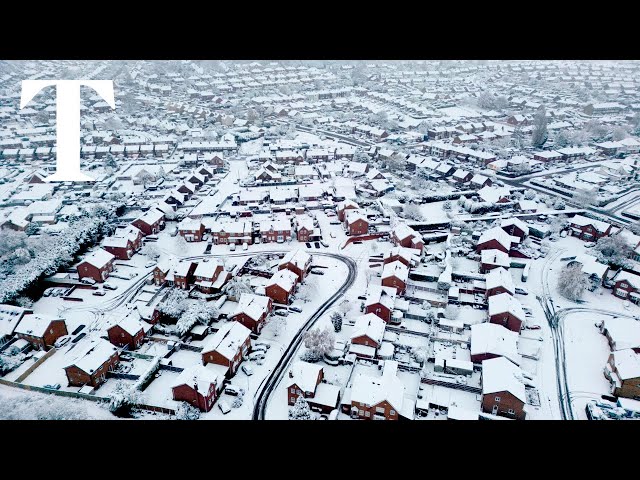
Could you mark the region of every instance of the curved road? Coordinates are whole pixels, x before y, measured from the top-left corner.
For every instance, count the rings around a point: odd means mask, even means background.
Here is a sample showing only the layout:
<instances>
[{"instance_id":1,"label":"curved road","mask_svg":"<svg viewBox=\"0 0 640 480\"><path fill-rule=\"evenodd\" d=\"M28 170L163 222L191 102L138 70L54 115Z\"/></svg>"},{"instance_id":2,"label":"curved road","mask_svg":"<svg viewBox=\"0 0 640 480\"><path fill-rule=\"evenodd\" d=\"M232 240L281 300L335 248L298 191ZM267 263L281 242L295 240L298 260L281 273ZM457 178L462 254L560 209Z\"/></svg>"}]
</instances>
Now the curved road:
<instances>
[{"instance_id":1,"label":"curved road","mask_svg":"<svg viewBox=\"0 0 640 480\"><path fill-rule=\"evenodd\" d=\"M325 302L321 305L318 309L307 321L298 332L271 373L263 383L262 388L255 402L253 417L254 420L261 420L265 418L265 413L269 398L278 384L286 369L303 340L303 336L328 309L351 287L355 280L357 275L357 264L352 258L341 255L328 253L314 253L314 255L321 255L331 257L345 263L349 269L349 273L342 286Z\"/></svg>"}]
</instances>

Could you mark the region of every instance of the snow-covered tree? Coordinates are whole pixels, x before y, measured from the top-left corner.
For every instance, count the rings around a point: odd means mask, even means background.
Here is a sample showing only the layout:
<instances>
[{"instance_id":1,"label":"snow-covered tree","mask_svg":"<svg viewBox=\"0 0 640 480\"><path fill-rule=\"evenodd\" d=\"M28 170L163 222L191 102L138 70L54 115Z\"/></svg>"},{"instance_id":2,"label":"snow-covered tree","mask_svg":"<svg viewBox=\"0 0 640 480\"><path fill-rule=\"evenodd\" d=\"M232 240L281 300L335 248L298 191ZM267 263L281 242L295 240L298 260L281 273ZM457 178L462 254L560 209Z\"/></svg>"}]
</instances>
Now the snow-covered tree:
<instances>
[{"instance_id":1,"label":"snow-covered tree","mask_svg":"<svg viewBox=\"0 0 640 480\"><path fill-rule=\"evenodd\" d=\"M156 308L160 313L176 320L183 314L188 307L188 293L181 289L175 288L170 290L165 298Z\"/></svg>"},{"instance_id":2,"label":"snow-covered tree","mask_svg":"<svg viewBox=\"0 0 640 480\"><path fill-rule=\"evenodd\" d=\"M424 218L420 209L419 206L413 203L406 203L403 207L403 212L406 218L411 220L420 221Z\"/></svg>"},{"instance_id":3,"label":"snow-covered tree","mask_svg":"<svg viewBox=\"0 0 640 480\"><path fill-rule=\"evenodd\" d=\"M334 330L336 333L341 331L342 325L343 316L339 313L338 312L334 312L331 316L331 321L334 327Z\"/></svg>"},{"instance_id":4,"label":"snow-covered tree","mask_svg":"<svg viewBox=\"0 0 640 480\"><path fill-rule=\"evenodd\" d=\"M579 300L584 292L588 285L588 281L585 274L583 273L580 265L572 265L568 266L565 266L560 272L558 276L558 291L565 297L573 301Z\"/></svg>"},{"instance_id":5,"label":"snow-covered tree","mask_svg":"<svg viewBox=\"0 0 640 480\"><path fill-rule=\"evenodd\" d=\"M546 110L544 106L541 106L537 111L534 118L533 124L532 141L532 145L536 148L542 148L548 137L547 126L548 122L546 116Z\"/></svg>"},{"instance_id":6,"label":"snow-covered tree","mask_svg":"<svg viewBox=\"0 0 640 480\"><path fill-rule=\"evenodd\" d=\"M104 168L114 170L114 171L118 169L118 165L116 160L114 156L110 153L108 153L105 158L104 163Z\"/></svg>"},{"instance_id":7,"label":"snow-covered tree","mask_svg":"<svg viewBox=\"0 0 640 480\"><path fill-rule=\"evenodd\" d=\"M345 299L339 304L338 308L343 317L347 317L346 316L351 310L353 306L352 303Z\"/></svg>"},{"instance_id":8,"label":"snow-covered tree","mask_svg":"<svg viewBox=\"0 0 640 480\"><path fill-rule=\"evenodd\" d=\"M15 392L10 395L6 395L0 392L0 419L5 420L85 420L96 419L95 415L89 412L89 405L93 403L85 400L66 398L49 394L29 393L21 393Z\"/></svg>"},{"instance_id":9,"label":"snow-covered tree","mask_svg":"<svg viewBox=\"0 0 640 480\"><path fill-rule=\"evenodd\" d=\"M628 134L627 130L623 127L619 126L619 127L614 128L612 132L612 140L615 141L619 141L624 139L628 137L629 134Z\"/></svg>"},{"instance_id":10,"label":"snow-covered tree","mask_svg":"<svg viewBox=\"0 0 640 480\"><path fill-rule=\"evenodd\" d=\"M632 252L632 247L627 242L625 238L620 235L613 235L599 238L594 249L597 253L597 257L600 262L608 264L615 268L628 267L632 266L630 259Z\"/></svg>"},{"instance_id":11,"label":"snow-covered tree","mask_svg":"<svg viewBox=\"0 0 640 480\"><path fill-rule=\"evenodd\" d=\"M447 319L454 320L459 316L459 308L453 305L448 305L445 309L444 314Z\"/></svg>"},{"instance_id":12,"label":"snow-covered tree","mask_svg":"<svg viewBox=\"0 0 640 480\"><path fill-rule=\"evenodd\" d=\"M301 284L298 290L295 294L296 298L306 303L313 300L317 294L317 285L308 278L305 283Z\"/></svg>"},{"instance_id":13,"label":"snow-covered tree","mask_svg":"<svg viewBox=\"0 0 640 480\"><path fill-rule=\"evenodd\" d=\"M445 211L451 211L451 210L453 206L451 201L448 200L443 203L442 208Z\"/></svg>"},{"instance_id":14,"label":"snow-covered tree","mask_svg":"<svg viewBox=\"0 0 640 480\"><path fill-rule=\"evenodd\" d=\"M143 250L143 254L148 258L153 261L155 261L161 256L161 252L159 248L156 244L152 243L149 243L144 246Z\"/></svg>"},{"instance_id":15,"label":"snow-covered tree","mask_svg":"<svg viewBox=\"0 0 640 480\"><path fill-rule=\"evenodd\" d=\"M225 293L236 298L240 298L242 293L252 293L252 290L249 284L243 281L241 277L234 277L225 285L224 289Z\"/></svg>"},{"instance_id":16,"label":"snow-covered tree","mask_svg":"<svg viewBox=\"0 0 640 480\"><path fill-rule=\"evenodd\" d=\"M310 355L319 360L326 354L331 352L334 348L335 338L333 332L326 328L322 330L315 328L315 329L307 331L304 336L304 344Z\"/></svg>"},{"instance_id":17,"label":"snow-covered tree","mask_svg":"<svg viewBox=\"0 0 640 480\"><path fill-rule=\"evenodd\" d=\"M294 405L290 408L289 413L289 420L312 420L312 413L308 403L303 395L299 395Z\"/></svg>"},{"instance_id":18,"label":"snow-covered tree","mask_svg":"<svg viewBox=\"0 0 640 480\"><path fill-rule=\"evenodd\" d=\"M179 406L176 408L175 419L178 420L198 420L200 417L200 410L186 402L180 402Z\"/></svg>"},{"instance_id":19,"label":"snow-covered tree","mask_svg":"<svg viewBox=\"0 0 640 480\"><path fill-rule=\"evenodd\" d=\"M532 200L536 198L536 193L535 191L531 189L526 189L523 195L525 200Z\"/></svg>"},{"instance_id":20,"label":"snow-covered tree","mask_svg":"<svg viewBox=\"0 0 640 480\"><path fill-rule=\"evenodd\" d=\"M20 366L22 362L20 358L16 356L10 356L0 355L0 375L4 375L15 369Z\"/></svg>"},{"instance_id":21,"label":"snow-covered tree","mask_svg":"<svg viewBox=\"0 0 640 480\"><path fill-rule=\"evenodd\" d=\"M109 409L112 413L126 416L134 405L141 402L141 392L132 385L127 385L122 381L118 381L114 390L109 397Z\"/></svg>"},{"instance_id":22,"label":"snow-covered tree","mask_svg":"<svg viewBox=\"0 0 640 480\"><path fill-rule=\"evenodd\" d=\"M212 302L198 301L189 304L188 308L182 314L178 320L175 327L178 334L183 335L189 331L194 325L199 324L207 325L220 314L219 312Z\"/></svg>"}]
</instances>

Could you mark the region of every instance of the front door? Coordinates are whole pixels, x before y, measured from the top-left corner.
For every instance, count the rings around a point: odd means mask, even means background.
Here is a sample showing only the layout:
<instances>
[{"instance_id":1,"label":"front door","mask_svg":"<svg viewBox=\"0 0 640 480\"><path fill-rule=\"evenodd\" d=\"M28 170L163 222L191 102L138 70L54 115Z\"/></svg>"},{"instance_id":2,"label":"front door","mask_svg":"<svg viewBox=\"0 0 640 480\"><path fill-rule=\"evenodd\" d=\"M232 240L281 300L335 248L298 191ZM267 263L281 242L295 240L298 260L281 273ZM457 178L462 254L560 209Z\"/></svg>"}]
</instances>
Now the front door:
<instances>
[{"instance_id":1,"label":"front door","mask_svg":"<svg viewBox=\"0 0 640 480\"><path fill-rule=\"evenodd\" d=\"M497 415L498 411L498 405L494 405L492 410L492 414L495 415Z\"/></svg>"}]
</instances>

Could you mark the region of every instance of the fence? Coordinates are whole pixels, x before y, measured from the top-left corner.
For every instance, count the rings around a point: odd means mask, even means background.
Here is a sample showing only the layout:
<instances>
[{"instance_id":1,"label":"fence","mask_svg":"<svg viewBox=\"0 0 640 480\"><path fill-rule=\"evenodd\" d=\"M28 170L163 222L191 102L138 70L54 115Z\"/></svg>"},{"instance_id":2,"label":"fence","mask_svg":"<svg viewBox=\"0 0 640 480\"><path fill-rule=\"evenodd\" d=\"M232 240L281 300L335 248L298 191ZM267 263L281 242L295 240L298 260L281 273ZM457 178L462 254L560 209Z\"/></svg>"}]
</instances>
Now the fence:
<instances>
[{"instance_id":1,"label":"fence","mask_svg":"<svg viewBox=\"0 0 640 480\"><path fill-rule=\"evenodd\" d=\"M476 394L482 394L482 388L472 386L439 380L428 378L422 378L421 383L446 387L463 391Z\"/></svg>"},{"instance_id":2,"label":"fence","mask_svg":"<svg viewBox=\"0 0 640 480\"><path fill-rule=\"evenodd\" d=\"M387 231L382 233L371 234L367 235L354 237L350 237L347 239L342 247L342 249L346 248L349 244L355 241L364 241L376 239L382 237L390 235Z\"/></svg>"},{"instance_id":3,"label":"fence","mask_svg":"<svg viewBox=\"0 0 640 480\"><path fill-rule=\"evenodd\" d=\"M160 370L165 370L177 373L181 373L184 369L184 368L170 365L162 364L161 362L159 369Z\"/></svg>"},{"instance_id":4,"label":"fence","mask_svg":"<svg viewBox=\"0 0 640 480\"><path fill-rule=\"evenodd\" d=\"M23 381L40 365L56 352L56 349L53 347L40 358L30 367L15 380L19 383Z\"/></svg>"},{"instance_id":5,"label":"fence","mask_svg":"<svg viewBox=\"0 0 640 480\"><path fill-rule=\"evenodd\" d=\"M25 390L55 395L65 397L85 399L96 402L103 401L109 401L109 398L75 392L64 391L60 390L54 390L46 388L28 385L10 381L4 379L0 379L0 384Z\"/></svg>"},{"instance_id":6,"label":"fence","mask_svg":"<svg viewBox=\"0 0 640 480\"><path fill-rule=\"evenodd\" d=\"M141 410L143 410L157 413L161 413L171 415L175 415L175 410L168 408L162 407L143 404L136 404L135 403L134 408Z\"/></svg>"},{"instance_id":7,"label":"fence","mask_svg":"<svg viewBox=\"0 0 640 480\"><path fill-rule=\"evenodd\" d=\"M108 371L107 373L107 377L112 378L130 380L137 380L141 377L138 375L130 374L114 372L112 371Z\"/></svg>"}]
</instances>

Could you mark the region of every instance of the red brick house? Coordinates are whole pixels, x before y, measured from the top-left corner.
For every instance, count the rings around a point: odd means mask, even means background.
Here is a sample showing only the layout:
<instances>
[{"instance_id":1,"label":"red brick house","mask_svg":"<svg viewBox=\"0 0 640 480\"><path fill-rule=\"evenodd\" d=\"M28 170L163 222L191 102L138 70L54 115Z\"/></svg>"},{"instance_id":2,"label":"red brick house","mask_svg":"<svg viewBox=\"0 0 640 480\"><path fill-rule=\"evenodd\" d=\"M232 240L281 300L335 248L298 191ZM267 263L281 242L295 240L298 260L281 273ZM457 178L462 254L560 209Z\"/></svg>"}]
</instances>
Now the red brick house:
<instances>
[{"instance_id":1,"label":"red brick house","mask_svg":"<svg viewBox=\"0 0 640 480\"><path fill-rule=\"evenodd\" d=\"M523 240L529 233L529 229L528 225L516 217L513 217L508 219L504 219L501 223L501 227L505 232L511 236L517 237Z\"/></svg>"},{"instance_id":2,"label":"red brick house","mask_svg":"<svg viewBox=\"0 0 640 480\"><path fill-rule=\"evenodd\" d=\"M381 282L382 286L395 288L398 294L400 295L404 293L406 289L406 284L408 280L409 268L401 262L391 262L383 265L383 268L381 276Z\"/></svg>"},{"instance_id":3,"label":"red brick house","mask_svg":"<svg viewBox=\"0 0 640 480\"><path fill-rule=\"evenodd\" d=\"M337 208L336 210L338 219L340 222L344 222L345 216L347 210L357 210L360 208L358 204L354 202L349 200L344 201L337 204Z\"/></svg>"},{"instance_id":4,"label":"red brick house","mask_svg":"<svg viewBox=\"0 0 640 480\"><path fill-rule=\"evenodd\" d=\"M396 293L396 289L392 287L386 287L378 285L369 285L367 296L364 313L373 313L388 323L390 322L395 303Z\"/></svg>"},{"instance_id":5,"label":"red brick house","mask_svg":"<svg viewBox=\"0 0 640 480\"><path fill-rule=\"evenodd\" d=\"M297 224L296 229L297 240L300 242L309 242L314 235L314 228L313 219L307 216L299 216L296 220Z\"/></svg>"},{"instance_id":6,"label":"red brick house","mask_svg":"<svg viewBox=\"0 0 640 480\"><path fill-rule=\"evenodd\" d=\"M167 262L161 262L156 265L153 271L153 276L154 284L160 286L164 285L167 281L167 279L172 270L172 266Z\"/></svg>"},{"instance_id":7,"label":"red brick house","mask_svg":"<svg viewBox=\"0 0 640 480\"><path fill-rule=\"evenodd\" d=\"M292 231L291 224L289 219L278 219L274 220L260 221L260 235L262 243L281 243L290 241L292 238Z\"/></svg>"},{"instance_id":8,"label":"red brick house","mask_svg":"<svg viewBox=\"0 0 640 480\"><path fill-rule=\"evenodd\" d=\"M416 249L422 252L424 248L424 242L420 234L405 224L403 223L395 227L391 234L391 241L397 246Z\"/></svg>"},{"instance_id":9,"label":"red brick house","mask_svg":"<svg viewBox=\"0 0 640 480\"><path fill-rule=\"evenodd\" d=\"M222 325L218 331L210 338L206 342L203 347L202 354L202 361L204 365L211 363L224 366L228 368L228 377L233 377L237 371L244 357L248 354L251 349L250 336L251 331L243 325L237 322L229 322Z\"/></svg>"},{"instance_id":10,"label":"red brick house","mask_svg":"<svg viewBox=\"0 0 640 480\"><path fill-rule=\"evenodd\" d=\"M377 376L362 374L357 374L353 380L351 388L345 391L345 396L342 402L344 412L350 414L352 418L356 418L364 420L398 420L402 415L405 389L397 374L398 362L387 359L384 364L382 375ZM410 415L413 416L413 410Z\"/></svg>"},{"instance_id":11,"label":"red brick house","mask_svg":"<svg viewBox=\"0 0 640 480\"><path fill-rule=\"evenodd\" d=\"M383 264L387 264L395 262L402 262L405 266L410 267L417 265L420 259L420 251L417 249L401 247L393 247L390 251L386 253L383 259Z\"/></svg>"},{"instance_id":12,"label":"red brick house","mask_svg":"<svg viewBox=\"0 0 640 480\"><path fill-rule=\"evenodd\" d=\"M386 322L376 315L371 313L368 313L357 318L356 318L351 337L351 343L368 347L372 347L373 351L373 356L375 356L375 351L381 346L383 339L386 326Z\"/></svg>"},{"instance_id":13,"label":"red brick house","mask_svg":"<svg viewBox=\"0 0 640 480\"><path fill-rule=\"evenodd\" d=\"M512 238L506 231L499 227L494 227L483 232L480 237L476 248L478 252L488 249L496 249L508 254L510 252L512 243Z\"/></svg>"},{"instance_id":14,"label":"red brick house","mask_svg":"<svg viewBox=\"0 0 640 480\"><path fill-rule=\"evenodd\" d=\"M112 326L107 330L109 341L114 345L121 347L128 346L130 351L137 349L142 345L145 335L145 325L141 322L131 316L128 316L118 323Z\"/></svg>"},{"instance_id":15,"label":"red brick house","mask_svg":"<svg viewBox=\"0 0 640 480\"><path fill-rule=\"evenodd\" d=\"M184 261L178 263L174 270L173 274L174 278L174 286L183 289L188 289L190 284L193 283L193 279L194 273L198 265L197 263L190 261Z\"/></svg>"},{"instance_id":16,"label":"red brick house","mask_svg":"<svg viewBox=\"0 0 640 480\"><path fill-rule=\"evenodd\" d=\"M222 388L223 381L215 371L204 366L196 365L182 371L172 386L172 396L173 400L186 402L204 412L209 412L217 400L219 392Z\"/></svg>"},{"instance_id":17,"label":"red brick house","mask_svg":"<svg viewBox=\"0 0 640 480\"><path fill-rule=\"evenodd\" d=\"M184 218L186 219L182 220L178 226L178 231L179 235L183 237L187 242L198 242L202 241L205 231L205 227L202 223L200 219Z\"/></svg>"},{"instance_id":18,"label":"red brick house","mask_svg":"<svg viewBox=\"0 0 640 480\"><path fill-rule=\"evenodd\" d=\"M222 265L215 260L210 259L207 262L203 261L198 264L193 274L194 283L198 289L205 293L215 293L221 290L224 285L230 277L230 273L223 270Z\"/></svg>"},{"instance_id":19,"label":"red brick house","mask_svg":"<svg viewBox=\"0 0 640 480\"><path fill-rule=\"evenodd\" d=\"M610 381L611 393L620 397L635 399L640 401L640 355L632 349L623 349L610 353L604 372L605 377Z\"/></svg>"},{"instance_id":20,"label":"red brick house","mask_svg":"<svg viewBox=\"0 0 640 480\"><path fill-rule=\"evenodd\" d=\"M522 360L521 356L518 352L518 342L519 334L506 328L498 324L485 322L483 323L475 324L471 326L471 340L470 355L472 363L480 363L485 360L500 357L505 357L516 365L520 365Z\"/></svg>"},{"instance_id":21,"label":"red brick house","mask_svg":"<svg viewBox=\"0 0 640 480\"><path fill-rule=\"evenodd\" d=\"M293 272L287 269L277 270L265 286L265 294L276 303L287 305L295 291L296 285L298 281L298 276Z\"/></svg>"},{"instance_id":22,"label":"red brick house","mask_svg":"<svg viewBox=\"0 0 640 480\"><path fill-rule=\"evenodd\" d=\"M106 376L107 372L115 369L119 362L119 355L116 347L106 341L101 339L92 340L77 353L72 363L64 368L68 381L69 386L79 386L90 385L96 388L106 381Z\"/></svg>"},{"instance_id":23,"label":"red brick house","mask_svg":"<svg viewBox=\"0 0 640 480\"><path fill-rule=\"evenodd\" d=\"M62 319L46 315L36 314L26 314L16 327L14 331L15 336L29 342L33 347L43 350L48 350L55 342L59 338L68 334L65 321Z\"/></svg>"},{"instance_id":24,"label":"red brick house","mask_svg":"<svg viewBox=\"0 0 640 480\"><path fill-rule=\"evenodd\" d=\"M625 271L621 271L613 278L614 284L612 293L619 298L629 300L638 303L640 299L639 293L640 291L640 276L631 272Z\"/></svg>"},{"instance_id":25,"label":"red brick house","mask_svg":"<svg viewBox=\"0 0 640 480\"><path fill-rule=\"evenodd\" d=\"M294 250L287 253L281 260L278 269L280 270L287 269L295 273L298 277L299 282L303 281L311 267L312 261L312 256L302 250Z\"/></svg>"},{"instance_id":26,"label":"red brick house","mask_svg":"<svg viewBox=\"0 0 640 480\"><path fill-rule=\"evenodd\" d=\"M367 235L369 227L369 223L365 215L358 210L346 210L345 215L344 225L347 235Z\"/></svg>"},{"instance_id":27,"label":"red brick house","mask_svg":"<svg viewBox=\"0 0 640 480\"><path fill-rule=\"evenodd\" d=\"M271 312L273 302L271 298L259 295L243 293L234 312L230 318L240 323L258 335L264 326L267 317Z\"/></svg>"},{"instance_id":28,"label":"red brick house","mask_svg":"<svg viewBox=\"0 0 640 480\"><path fill-rule=\"evenodd\" d=\"M130 239L123 237L116 236L112 236L104 239L102 243L102 248L111 254L116 258L120 260L127 260L131 258L134 252L134 248L132 243Z\"/></svg>"},{"instance_id":29,"label":"red brick house","mask_svg":"<svg viewBox=\"0 0 640 480\"><path fill-rule=\"evenodd\" d=\"M571 235L579 238L582 240L591 242L603 237L611 234L612 225L608 223L596 220L579 215L575 215L570 221L569 219Z\"/></svg>"},{"instance_id":30,"label":"red brick house","mask_svg":"<svg viewBox=\"0 0 640 480\"><path fill-rule=\"evenodd\" d=\"M524 420L526 416L525 406L526 400L525 387L521 380L522 372L519 367L503 357L490 359L482 362L482 408L483 412L510 418Z\"/></svg>"},{"instance_id":31,"label":"red brick house","mask_svg":"<svg viewBox=\"0 0 640 480\"><path fill-rule=\"evenodd\" d=\"M108 278L110 272L114 271L114 263L115 257L110 253L102 249L98 249L78 264L77 268L78 274L80 279L85 278L91 278L100 284Z\"/></svg>"},{"instance_id":32,"label":"red brick house","mask_svg":"<svg viewBox=\"0 0 640 480\"><path fill-rule=\"evenodd\" d=\"M489 319L491 323L499 324L515 332L520 332L525 316L520 303L516 298L506 293L501 294L489 297L488 304L488 309Z\"/></svg>"},{"instance_id":33,"label":"red brick house","mask_svg":"<svg viewBox=\"0 0 640 480\"><path fill-rule=\"evenodd\" d=\"M140 230L145 236L149 235L156 234L164 227L164 220L165 218L164 213L157 209L153 208L131 223Z\"/></svg>"},{"instance_id":34,"label":"red brick house","mask_svg":"<svg viewBox=\"0 0 640 480\"><path fill-rule=\"evenodd\" d=\"M290 368L286 384L287 390L288 405L292 406L295 404L299 396L303 396L306 400L312 410L324 413L329 413L338 406L340 388L323 382L324 376L324 371L322 366L301 361L297 361Z\"/></svg>"},{"instance_id":35,"label":"red brick house","mask_svg":"<svg viewBox=\"0 0 640 480\"><path fill-rule=\"evenodd\" d=\"M515 286L513 282L513 278L509 272L509 271L501 267L497 267L489 271L486 276L486 296L489 297L504 293L511 295L515 294Z\"/></svg>"}]
</instances>

